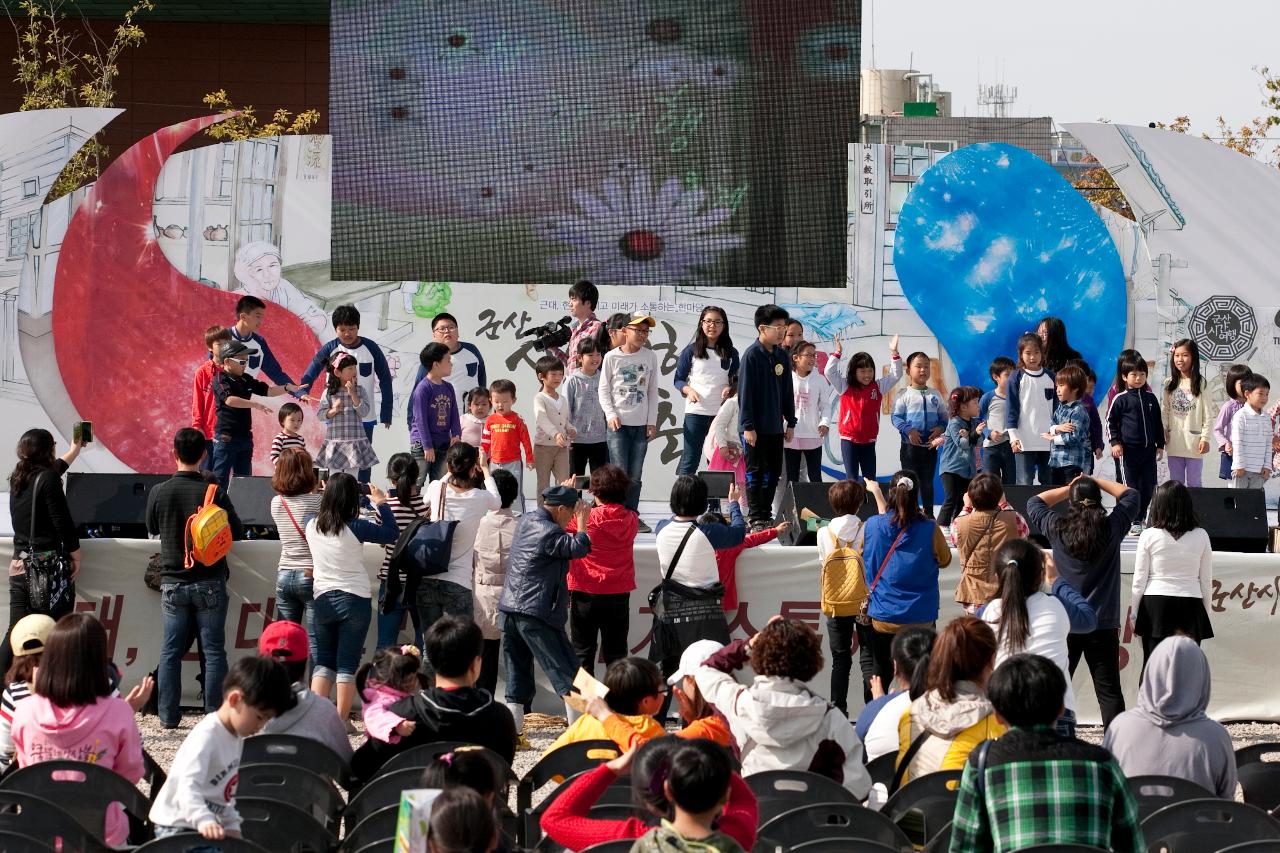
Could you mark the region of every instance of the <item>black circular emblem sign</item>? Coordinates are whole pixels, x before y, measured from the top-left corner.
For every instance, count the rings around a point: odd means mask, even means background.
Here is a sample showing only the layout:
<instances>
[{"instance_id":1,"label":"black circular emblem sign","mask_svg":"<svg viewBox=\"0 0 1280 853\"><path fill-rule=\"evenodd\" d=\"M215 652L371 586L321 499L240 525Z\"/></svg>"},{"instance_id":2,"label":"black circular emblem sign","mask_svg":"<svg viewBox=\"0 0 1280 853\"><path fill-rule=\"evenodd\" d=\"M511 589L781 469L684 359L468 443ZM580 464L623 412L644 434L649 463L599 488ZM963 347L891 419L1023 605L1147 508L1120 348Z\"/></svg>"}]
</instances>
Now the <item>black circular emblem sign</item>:
<instances>
[{"instance_id":1,"label":"black circular emblem sign","mask_svg":"<svg viewBox=\"0 0 1280 853\"><path fill-rule=\"evenodd\" d=\"M1236 296L1214 296L1195 306L1189 321L1189 333L1196 341L1204 357L1213 361L1231 361L1248 353L1253 346L1257 333L1257 321L1253 308Z\"/></svg>"}]
</instances>

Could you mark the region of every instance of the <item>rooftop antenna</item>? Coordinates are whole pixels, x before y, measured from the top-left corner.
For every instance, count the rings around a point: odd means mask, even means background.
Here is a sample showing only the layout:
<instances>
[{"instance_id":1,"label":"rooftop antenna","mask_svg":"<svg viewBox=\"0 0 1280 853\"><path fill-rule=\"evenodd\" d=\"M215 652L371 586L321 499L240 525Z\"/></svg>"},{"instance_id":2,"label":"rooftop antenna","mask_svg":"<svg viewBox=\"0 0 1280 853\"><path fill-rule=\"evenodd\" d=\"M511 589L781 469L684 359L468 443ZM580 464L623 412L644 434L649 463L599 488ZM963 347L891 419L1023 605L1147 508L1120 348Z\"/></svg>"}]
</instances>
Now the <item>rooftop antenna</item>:
<instances>
[{"instance_id":1,"label":"rooftop antenna","mask_svg":"<svg viewBox=\"0 0 1280 853\"><path fill-rule=\"evenodd\" d=\"M980 108L986 108L990 117L1003 118L1007 116L1008 106L1016 101L1018 94L1018 87L1010 87L1002 83L992 85L979 84L978 89L977 102Z\"/></svg>"}]
</instances>

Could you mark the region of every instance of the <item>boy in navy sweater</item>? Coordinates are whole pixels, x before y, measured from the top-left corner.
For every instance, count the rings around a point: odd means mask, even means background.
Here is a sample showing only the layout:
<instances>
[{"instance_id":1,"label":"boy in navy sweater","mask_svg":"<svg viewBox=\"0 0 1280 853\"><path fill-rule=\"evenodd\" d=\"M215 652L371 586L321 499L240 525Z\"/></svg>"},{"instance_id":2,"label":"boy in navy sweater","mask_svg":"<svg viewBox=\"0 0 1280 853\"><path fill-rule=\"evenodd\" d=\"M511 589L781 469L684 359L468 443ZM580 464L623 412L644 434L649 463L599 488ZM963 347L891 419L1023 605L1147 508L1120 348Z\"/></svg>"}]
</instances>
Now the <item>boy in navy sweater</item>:
<instances>
[{"instance_id":1,"label":"boy in navy sweater","mask_svg":"<svg viewBox=\"0 0 1280 853\"><path fill-rule=\"evenodd\" d=\"M791 439L796 422L790 359L782 344L787 328L788 312L777 305L767 304L756 309L754 319L758 337L742 355L739 373L739 403L746 464L746 485L751 531L757 532L771 526L773 501L782 467L784 442Z\"/></svg>"},{"instance_id":2,"label":"boy in navy sweater","mask_svg":"<svg viewBox=\"0 0 1280 853\"><path fill-rule=\"evenodd\" d=\"M1148 372L1146 362L1135 359L1124 364L1121 370L1126 387L1113 400L1108 416L1112 456L1123 463L1126 484L1139 492L1140 500L1140 513L1133 532L1140 532L1155 488L1157 472L1157 461L1163 454L1165 438L1160 401L1146 385Z\"/></svg>"},{"instance_id":3,"label":"boy in navy sweater","mask_svg":"<svg viewBox=\"0 0 1280 853\"><path fill-rule=\"evenodd\" d=\"M357 382L362 399L375 400L375 379L380 403L379 421L369 420L362 423L367 437L372 443L375 424L380 421L388 430L391 426L394 395L392 376L385 356L376 343L360 336L360 313L354 305L340 305L332 313L332 322L337 336L318 351L303 376L300 384L309 390L318 377L324 374L326 366L335 351L347 352L356 359L358 368ZM358 471L358 480L364 484L370 481L371 469L363 468Z\"/></svg>"}]
</instances>

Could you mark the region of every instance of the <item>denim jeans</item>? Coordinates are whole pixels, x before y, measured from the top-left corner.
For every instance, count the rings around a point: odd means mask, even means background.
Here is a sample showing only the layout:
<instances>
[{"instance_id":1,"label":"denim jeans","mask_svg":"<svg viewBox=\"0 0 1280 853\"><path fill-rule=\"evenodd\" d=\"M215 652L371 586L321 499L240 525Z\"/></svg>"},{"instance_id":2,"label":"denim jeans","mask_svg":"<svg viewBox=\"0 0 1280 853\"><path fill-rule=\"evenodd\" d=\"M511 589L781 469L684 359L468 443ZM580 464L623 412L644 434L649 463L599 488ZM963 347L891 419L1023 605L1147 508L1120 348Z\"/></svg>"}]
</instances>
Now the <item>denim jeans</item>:
<instances>
[{"instance_id":1,"label":"denim jeans","mask_svg":"<svg viewBox=\"0 0 1280 853\"><path fill-rule=\"evenodd\" d=\"M563 627L555 627L535 617L523 614L503 613L503 652L507 673L505 700L509 704L526 704L532 701L536 691L533 668L535 660L542 667L557 694L563 696L571 692L573 679L579 666L579 662L572 645Z\"/></svg>"},{"instance_id":2,"label":"denim jeans","mask_svg":"<svg viewBox=\"0 0 1280 853\"><path fill-rule=\"evenodd\" d=\"M410 449L410 454L419 467L419 473L417 484L420 488L427 482L428 478L432 481L443 478L447 470L445 459L449 445L434 448L435 462L426 462L423 446L413 442Z\"/></svg>"},{"instance_id":3,"label":"denim jeans","mask_svg":"<svg viewBox=\"0 0 1280 853\"><path fill-rule=\"evenodd\" d=\"M698 414L685 414L683 424L683 451L676 471L676 475L696 473L701 459L703 446L714 416Z\"/></svg>"},{"instance_id":4,"label":"denim jeans","mask_svg":"<svg viewBox=\"0 0 1280 853\"><path fill-rule=\"evenodd\" d=\"M314 658L316 651L312 602L313 579L301 570L283 570L278 572L275 594L276 600L276 619L302 624L308 631L310 654Z\"/></svg>"},{"instance_id":5,"label":"denim jeans","mask_svg":"<svg viewBox=\"0 0 1280 853\"><path fill-rule=\"evenodd\" d=\"M1015 454L1017 478L1017 485L1034 485L1033 481L1037 479L1040 485L1047 486L1053 483L1049 467L1049 461L1050 451L1045 451L1025 451Z\"/></svg>"},{"instance_id":6,"label":"denim jeans","mask_svg":"<svg viewBox=\"0 0 1280 853\"><path fill-rule=\"evenodd\" d=\"M330 590L313 601L313 620L316 643L315 665L312 674L341 683L352 682L363 656L365 640L372 617L372 599L339 590Z\"/></svg>"},{"instance_id":7,"label":"denim jeans","mask_svg":"<svg viewBox=\"0 0 1280 853\"><path fill-rule=\"evenodd\" d=\"M610 463L622 468L635 485L642 480L644 463L648 444L647 427L643 425L637 426L622 425L616 430L607 430L607 440ZM634 488L628 494L625 504L628 508L638 512L639 490Z\"/></svg>"},{"instance_id":8,"label":"denim jeans","mask_svg":"<svg viewBox=\"0 0 1280 853\"><path fill-rule=\"evenodd\" d=\"M252 468L253 442L251 438L234 438L227 441L214 440L212 448L212 470L218 482L224 489L228 486L230 477L233 473L240 476L250 476Z\"/></svg>"},{"instance_id":9,"label":"denim jeans","mask_svg":"<svg viewBox=\"0 0 1280 853\"><path fill-rule=\"evenodd\" d=\"M165 581L161 585L163 636L157 676L158 686L158 715L163 725L175 725L179 722L182 680L181 675L181 661L188 647L190 635L198 630L202 644L205 677L204 704L206 712L218 709L222 700L222 683L227 671L224 635L224 628L228 605L226 586L224 580L206 580L186 583Z\"/></svg>"},{"instance_id":10,"label":"denim jeans","mask_svg":"<svg viewBox=\"0 0 1280 853\"><path fill-rule=\"evenodd\" d=\"M405 614L409 615L414 631L414 643L419 649L423 649L423 630L418 610L415 604L400 601L392 613L383 613L380 605L385 594L385 580L380 581L377 600L379 604L376 614L377 628L377 648L381 649L396 644L403 624Z\"/></svg>"}]
</instances>

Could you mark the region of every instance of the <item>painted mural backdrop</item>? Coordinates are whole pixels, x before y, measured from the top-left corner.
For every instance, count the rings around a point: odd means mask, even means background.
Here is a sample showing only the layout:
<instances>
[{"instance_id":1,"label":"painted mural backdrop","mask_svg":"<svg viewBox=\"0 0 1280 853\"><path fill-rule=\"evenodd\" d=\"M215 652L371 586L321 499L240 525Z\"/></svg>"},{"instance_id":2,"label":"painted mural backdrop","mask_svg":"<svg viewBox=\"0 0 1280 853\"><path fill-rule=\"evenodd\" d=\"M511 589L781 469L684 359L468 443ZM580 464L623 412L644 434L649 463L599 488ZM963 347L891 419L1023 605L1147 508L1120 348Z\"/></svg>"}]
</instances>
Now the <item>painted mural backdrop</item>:
<instances>
[{"instance_id":1,"label":"painted mural backdrop","mask_svg":"<svg viewBox=\"0 0 1280 853\"><path fill-rule=\"evenodd\" d=\"M381 0L334 4L331 37L335 192L333 262L337 276L571 283L584 276L600 284L656 286L678 282L710 286L745 286L782 278L807 286L838 287L844 266L838 236L845 207L840 186L846 144L855 134L858 97L860 0L597 0L588 4L550 0L441 0L431 3Z\"/></svg>"},{"instance_id":2,"label":"painted mural backdrop","mask_svg":"<svg viewBox=\"0 0 1280 853\"><path fill-rule=\"evenodd\" d=\"M211 144L164 156L207 120L163 131L122 157L95 186L46 205L42 198L70 154L110 119L113 111L79 110L0 117L0 228L9 239L0 261L0 446L12 447L23 429L44 425L66 442L76 419L94 420L100 438L76 464L89 471L166 471L172 430L188 422L190 373L202 358L202 328L233 322L232 307L240 292L256 293L269 303L264 331L288 375L298 379L316 345L333 333L319 321L340 304L355 303L363 314L362 331L386 349L394 376L395 424L374 437L381 458L408 447L403 411L432 316L447 309L458 317L463 339L478 345L491 377L510 376L522 389L517 409L529 419L535 382L532 366L539 354L524 332L568 314L566 287L390 279L334 281L330 268L331 142L326 136L310 136ZM740 349L750 341L751 315L757 305L772 300L788 307L825 352L838 334L848 350L866 349L884 369L889 335L901 333L903 351L922 349L937 360L932 382L944 393L958 382L953 353L970 345L988 357L989 343L956 336L942 347L913 307L898 277L894 239L912 185L950 155L899 146L849 146L846 230L847 277L841 290L772 285L743 289L692 286L603 287L599 314L644 309L659 318L651 340L667 379L660 388L659 437L648 454L644 498L666 500L679 450L683 408L670 384L678 352L690 339L702 305L722 305ZM1118 251L1128 293L1129 339L1155 340L1157 287L1150 250L1140 225L1102 213L1100 217ZM1274 288L1257 284L1254 297L1188 278L1176 290L1186 320L1216 297L1235 296L1251 308L1260 328L1273 320ZM885 410L878 456L881 470L894 470L898 453ZM263 414L253 422L260 447L277 428L274 417ZM829 477L838 471L838 448L831 438L824 456ZM313 446L320 440L313 417L307 437ZM1182 205L1195 223L1196 203ZM270 471L261 457L256 472Z\"/></svg>"}]
</instances>

